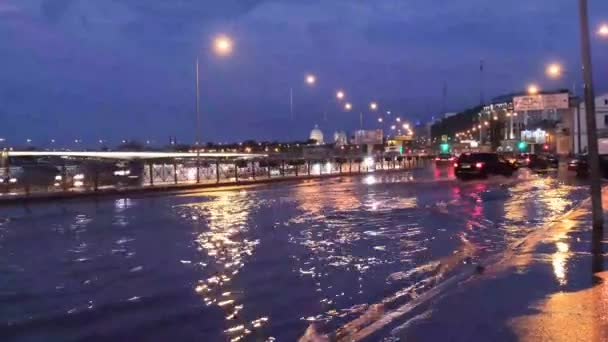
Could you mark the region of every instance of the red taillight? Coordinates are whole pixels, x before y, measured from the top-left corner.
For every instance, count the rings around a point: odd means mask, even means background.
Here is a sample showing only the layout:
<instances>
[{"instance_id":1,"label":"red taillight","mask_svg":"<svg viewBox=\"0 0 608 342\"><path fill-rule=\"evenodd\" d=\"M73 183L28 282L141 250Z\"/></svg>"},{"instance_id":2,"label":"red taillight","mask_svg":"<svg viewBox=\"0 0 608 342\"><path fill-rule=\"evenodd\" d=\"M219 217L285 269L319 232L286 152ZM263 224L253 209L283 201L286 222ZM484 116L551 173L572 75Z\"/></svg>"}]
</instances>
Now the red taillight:
<instances>
[{"instance_id":1,"label":"red taillight","mask_svg":"<svg viewBox=\"0 0 608 342\"><path fill-rule=\"evenodd\" d=\"M449 161L454 161L454 159L455 158L451 157L450 156Z\"/></svg>"},{"instance_id":2,"label":"red taillight","mask_svg":"<svg viewBox=\"0 0 608 342\"><path fill-rule=\"evenodd\" d=\"M484 164L481 162L479 162L475 164L475 167L478 168L482 168Z\"/></svg>"},{"instance_id":3,"label":"red taillight","mask_svg":"<svg viewBox=\"0 0 608 342\"><path fill-rule=\"evenodd\" d=\"M528 162L529 164L530 160L529 158L528 158L526 158L526 162Z\"/></svg>"},{"instance_id":4,"label":"red taillight","mask_svg":"<svg viewBox=\"0 0 608 342\"><path fill-rule=\"evenodd\" d=\"M440 159L441 158L437 157L436 156L435 161L440 161Z\"/></svg>"},{"instance_id":5,"label":"red taillight","mask_svg":"<svg viewBox=\"0 0 608 342\"><path fill-rule=\"evenodd\" d=\"M456 168L458 167L458 163L454 163L453 165L455 169Z\"/></svg>"}]
</instances>

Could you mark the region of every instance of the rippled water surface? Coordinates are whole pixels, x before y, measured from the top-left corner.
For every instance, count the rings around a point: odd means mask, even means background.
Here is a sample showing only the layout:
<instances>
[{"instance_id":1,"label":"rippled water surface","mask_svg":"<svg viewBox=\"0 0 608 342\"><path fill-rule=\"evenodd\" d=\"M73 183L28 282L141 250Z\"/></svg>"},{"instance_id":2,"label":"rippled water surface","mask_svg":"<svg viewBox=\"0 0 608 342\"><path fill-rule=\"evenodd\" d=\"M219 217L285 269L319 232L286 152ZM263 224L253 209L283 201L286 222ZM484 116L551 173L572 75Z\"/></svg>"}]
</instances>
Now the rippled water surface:
<instances>
[{"instance_id":1,"label":"rippled water surface","mask_svg":"<svg viewBox=\"0 0 608 342\"><path fill-rule=\"evenodd\" d=\"M520 175L519 179L500 178L462 183L440 170L422 170L406 173L330 179L156 197L71 202L0 209L0 336L12 340L73 340L97 338L112 340L196 340L201 341L248 340L296 341L313 321L326 333L337 330L366 311L371 303L405 303L457 271L462 263L474 263L488 255L500 251L570 209L584 197L585 189L550 176Z\"/></svg>"}]
</instances>

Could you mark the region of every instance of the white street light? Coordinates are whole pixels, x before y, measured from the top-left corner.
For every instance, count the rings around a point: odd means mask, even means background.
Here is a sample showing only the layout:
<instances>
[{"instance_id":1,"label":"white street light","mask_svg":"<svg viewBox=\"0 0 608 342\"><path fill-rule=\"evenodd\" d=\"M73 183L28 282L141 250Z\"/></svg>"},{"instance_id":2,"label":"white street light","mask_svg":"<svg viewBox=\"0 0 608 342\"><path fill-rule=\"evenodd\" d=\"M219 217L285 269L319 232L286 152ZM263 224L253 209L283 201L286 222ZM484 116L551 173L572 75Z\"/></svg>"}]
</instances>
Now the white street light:
<instances>
[{"instance_id":1,"label":"white street light","mask_svg":"<svg viewBox=\"0 0 608 342\"><path fill-rule=\"evenodd\" d=\"M213 44L215 53L222 56L231 54L233 48L233 44L232 40L228 37L224 35L220 35L214 39L214 43Z\"/></svg>"},{"instance_id":2,"label":"white street light","mask_svg":"<svg viewBox=\"0 0 608 342\"><path fill-rule=\"evenodd\" d=\"M535 84L531 84L530 86L529 84L527 91L529 95L537 95L539 92L539 88Z\"/></svg>"},{"instance_id":3,"label":"white street light","mask_svg":"<svg viewBox=\"0 0 608 342\"><path fill-rule=\"evenodd\" d=\"M546 71L547 75L551 78L557 78L561 77L563 70L562 71L562 66L558 63L552 63L548 65Z\"/></svg>"},{"instance_id":4,"label":"white street light","mask_svg":"<svg viewBox=\"0 0 608 342\"><path fill-rule=\"evenodd\" d=\"M598 35L599 35L603 37L608 37L608 24L603 24L599 27L598 31Z\"/></svg>"},{"instance_id":5,"label":"white street light","mask_svg":"<svg viewBox=\"0 0 608 342\"><path fill-rule=\"evenodd\" d=\"M376 109L377 111L378 106L376 102L371 102L370 105L370 109L375 111Z\"/></svg>"},{"instance_id":6,"label":"white street light","mask_svg":"<svg viewBox=\"0 0 608 342\"><path fill-rule=\"evenodd\" d=\"M338 92L337 90L336 97L339 101L340 100L344 99L345 95L345 93L343 91L339 90Z\"/></svg>"},{"instance_id":7,"label":"white street light","mask_svg":"<svg viewBox=\"0 0 608 342\"><path fill-rule=\"evenodd\" d=\"M310 74L309 73L306 77L306 83L309 85L314 85L316 82L316 77L314 75Z\"/></svg>"},{"instance_id":8,"label":"white street light","mask_svg":"<svg viewBox=\"0 0 608 342\"><path fill-rule=\"evenodd\" d=\"M344 105L344 109L348 111L350 111L352 109L352 105L351 103L347 103Z\"/></svg>"}]
</instances>

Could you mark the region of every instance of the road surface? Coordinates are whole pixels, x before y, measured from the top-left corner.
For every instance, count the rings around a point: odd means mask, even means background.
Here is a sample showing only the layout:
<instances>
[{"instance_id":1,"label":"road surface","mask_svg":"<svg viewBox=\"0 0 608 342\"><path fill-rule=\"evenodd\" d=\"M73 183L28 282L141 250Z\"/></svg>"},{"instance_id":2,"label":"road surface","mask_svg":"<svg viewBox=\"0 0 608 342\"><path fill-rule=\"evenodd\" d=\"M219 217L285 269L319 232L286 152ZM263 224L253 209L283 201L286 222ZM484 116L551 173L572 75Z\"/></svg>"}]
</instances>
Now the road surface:
<instances>
[{"instance_id":1,"label":"road surface","mask_svg":"<svg viewBox=\"0 0 608 342\"><path fill-rule=\"evenodd\" d=\"M375 320L388 310L409 303L483 259L499 252L576 206L586 196L586 188L565 174L536 175L524 170L515 177L462 182L454 179L450 168L426 169L379 175L369 175L225 189L180 195L65 202L6 208L0 214L0 269L3 279L0 283L0 334L11 340L65 340L99 338L110 340L262 340L297 341L312 323L321 333L348 338L352 325L378 307Z\"/></svg>"}]
</instances>

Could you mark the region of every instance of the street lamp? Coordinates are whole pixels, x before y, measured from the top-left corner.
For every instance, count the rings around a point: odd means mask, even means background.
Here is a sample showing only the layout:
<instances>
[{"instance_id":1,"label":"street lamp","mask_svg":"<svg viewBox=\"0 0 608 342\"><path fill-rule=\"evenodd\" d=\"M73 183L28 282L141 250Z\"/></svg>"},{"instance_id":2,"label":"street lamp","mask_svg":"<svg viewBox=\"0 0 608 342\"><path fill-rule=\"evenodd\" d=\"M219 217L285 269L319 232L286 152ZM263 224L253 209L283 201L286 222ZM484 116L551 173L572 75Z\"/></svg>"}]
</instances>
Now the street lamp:
<instances>
[{"instance_id":1,"label":"street lamp","mask_svg":"<svg viewBox=\"0 0 608 342\"><path fill-rule=\"evenodd\" d=\"M308 74L305 79L307 84L312 86L313 85L316 83L316 77L314 75L310 74Z\"/></svg>"},{"instance_id":2,"label":"street lamp","mask_svg":"<svg viewBox=\"0 0 608 342\"><path fill-rule=\"evenodd\" d=\"M224 56L231 54L233 48L233 44L232 40L228 37L224 35L220 35L215 38L213 43L214 47L214 51L219 55Z\"/></svg>"},{"instance_id":3,"label":"street lamp","mask_svg":"<svg viewBox=\"0 0 608 342\"><path fill-rule=\"evenodd\" d=\"M399 117L397 117L396 120L397 122L401 122L401 118Z\"/></svg>"},{"instance_id":4,"label":"street lamp","mask_svg":"<svg viewBox=\"0 0 608 342\"><path fill-rule=\"evenodd\" d=\"M196 108L196 132L197 168L197 183L200 183L200 148L199 144L201 141L201 126L200 103L199 68L199 57L197 53L195 64ZM213 41L213 49L216 55L221 56L227 56L231 54L233 49L233 42L231 38L225 35L217 35Z\"/></svg>"},{"instance_id":5,"label":"street lamp","mask_svg":"<svg viewBox=\"0 0 608 342\"><path fill-rule=\"evenodd\" d=\"M370 105L370 109L374 111L377 110L378 106L376 102L371 102Z\"/></svg>"},{"instance_id":6,"label":"street lamp","mask_svg":"<svg viewBox=\"0 0 608 342\"><path fill-rule=\"evenodd\" d=\"M535 84L531 84L530 86L529 84L527 91L529 95L537 95L539 92L539 88Z\"/></svg>"},{"instance_id":7,"label":"street lamp","mask_svg":"<svg viewBox=\"0 0 608 342\"><path fill-rule=\"evenodd\" d=\"M343 91L339 90L336 94L336 98L339 100L343 100L345 96L345 93Z\"/></svg>"},{"instance_id":8,"label":"street lamp","mask_svg":"<svg viewBox=\"0 0 608 342\"><path fill-rule=\"evenodd\" d=\"M383 118L381 117L379 117L378 120L379 123L382 123L383 122Z\"/></svg>"},{"instance_id":9,"label":"street lamp","mask_svg":"<svg viewBox=\"0 0 608 342\"><path fill-rule=\"evenodd\" d=\"M395 130L396 129L396 125L391 125L391 130Z\"/></svg>"},{"instance_id":10,"label":"street lamp","mask_svg":"<svg viewBox=\"0 0 608 342\"><path fill-rule=\"evenodd\" d=\"M410 129L410 125L406 123L403 124L404 129Z\"/></svg>"},{"instance_id":11,"label":"street lamp","mask_svg":"<svg viewBox=\"0 0 608 342\"><path fill-rule=\"evenodd\" d=\"M345 102L344 108L346 111L350 111L352 108L352 104L347 102L346 104Z\"/></svg>"},{"instance_id":12,"label":"street lamp","mask_svg":"<svg viewBox=\"0 0 608 342\"><path fill-rule=\"evenodd\" d=\"M608 24L603 24L599 27L598 31L598 35L604 37L608 37Z\"/></svg>"},{"instance_id":13,"label":"street lamp","mask_svg":"<svg viewBox=\"0 0 608 342\"><path fill-rule=\"evenodd\" d=\"M562 66L558 63L552 63L547 66L546 71L547 76L551 78L558 78L562 76L563 70Z\"/></svg>"}]
</instances>

